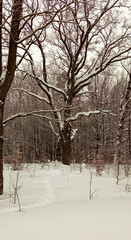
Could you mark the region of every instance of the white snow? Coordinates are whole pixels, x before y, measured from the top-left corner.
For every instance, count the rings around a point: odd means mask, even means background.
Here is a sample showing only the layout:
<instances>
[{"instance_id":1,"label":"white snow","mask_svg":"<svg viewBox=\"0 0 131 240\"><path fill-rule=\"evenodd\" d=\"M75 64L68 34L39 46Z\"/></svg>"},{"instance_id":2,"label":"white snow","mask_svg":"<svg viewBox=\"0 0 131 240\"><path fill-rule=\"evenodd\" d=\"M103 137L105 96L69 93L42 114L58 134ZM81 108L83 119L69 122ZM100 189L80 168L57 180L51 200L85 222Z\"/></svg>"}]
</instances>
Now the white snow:
<instances>
[{"instance_id":1,"label":"white snow","mask_svg":"<svg viewBox=\"0 0 131 240\"><path fill-rule=\"evenodd\" d=\"M71 138L72 141L75 137L76 133L77 133L78 129L72 129Z\"/></svg>"},{"instance_id":2,"label":"white snow","mask_svg":"<svg viewBox=\"0 0 131 240\"><path fill-rule=\"evenodd\" d=\"M17 173L9 169L6 164L4 172L5 184L5 188L3 196L0 196L0 239L3 240L84 240L131 240L131 230L130 226L131 216L131 192L124 192L124 180L117 186L115 183L116 181L111 167L104 172L102 177L97 177L94 171L93 175L92 190L94 193L94 198L89 201L89 193L90 171L83 166L82 173L80 173L77 165L65 166L57 162L55 163L49 163L43 168L37 164L28 164L24 170L20 171L19 183L20 189L18 190L18 194L22 209L21 213L18 210L18 202L14 205L12 201L14 191L12 185L15 181Z\"/></svg>"},{"instance_id":3,"label":"white snow","mask_svg":"<svg viewBox=\"0 0 131 240\"><path fill-rule=\"evenodd\" d=\"M6 74L8 72L5 70L3 70L1 75L0 78L0 85L2 85L4 83Z\"/></svg>"},{"instance_id":4,"label":"white snow","mask_svg":"<svg viewBox=\"0 0 131 240\"><path fill-rule=\"evenodd\" d=\"M74 117L70 117L66 119L69 121L73 121L77 120L80 116L84 116L88 117L93 114L99 114L100 113L105 114L109 114L113 116L117 116L115 114L108 110L93 110L95 111L82 112L78 112Z\"/></svg>"},{"instance_id":5,"label":"white snow","mask_svg":"<svg viewBox=\"0 0 131 240\"><path fill-rule=\"evenodd\" d=\"M44 98L39 95L29 91L27 89L21 88L13 88L13 91L16 90L20 91L18 90L25 92L30 95L38 99L47 103L48 105L49 103L48 99Z\"/></svg>"},{"instance_id":6,"label":"white snow","mask_svg":"<svg viewBox=\"0 0 131 240\"><path fill-rule=\"evenodd\" d=\"M78 119L79 116L84 116L88 117L92 114L98 114L102 111L98 110L93 110L95 111L82 112L78 112L74 117L70 117L66 120L71 121L76 121L74 120Z\"/></svg>"}]
</instances>

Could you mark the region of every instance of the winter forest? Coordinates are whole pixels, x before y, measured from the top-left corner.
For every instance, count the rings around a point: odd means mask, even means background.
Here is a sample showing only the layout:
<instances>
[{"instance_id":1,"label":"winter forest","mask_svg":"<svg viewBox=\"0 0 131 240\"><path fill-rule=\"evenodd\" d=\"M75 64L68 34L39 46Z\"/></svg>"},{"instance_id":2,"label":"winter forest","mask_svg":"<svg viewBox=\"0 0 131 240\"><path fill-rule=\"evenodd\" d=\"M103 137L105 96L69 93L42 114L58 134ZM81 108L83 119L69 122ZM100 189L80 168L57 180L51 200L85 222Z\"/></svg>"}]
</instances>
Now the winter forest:
<instances>
[{"instance_id":1,"label":"winter forest","mask_svg":"<svg viewBox=\"0 0 131 240\"><path fill-rule=\"evenodd\" d=\"M131 191L131 58L131 0L94 0L90 1L86 0L81 1L75 0L0 0L0 217L0 237L5 240L16 239L14 225L18 225L16 232L20 240L26 239L39 240L87 240L106 239L116 240L131 239L131 232L128 224L131 219L130 211ZM24 213L28 214L21 216L19 212ZM17 224L18 218L22 226ZM105 218L107 222L104 230ZM5 232L8 226L9 233Z\"/></svg>"}]
</instances>

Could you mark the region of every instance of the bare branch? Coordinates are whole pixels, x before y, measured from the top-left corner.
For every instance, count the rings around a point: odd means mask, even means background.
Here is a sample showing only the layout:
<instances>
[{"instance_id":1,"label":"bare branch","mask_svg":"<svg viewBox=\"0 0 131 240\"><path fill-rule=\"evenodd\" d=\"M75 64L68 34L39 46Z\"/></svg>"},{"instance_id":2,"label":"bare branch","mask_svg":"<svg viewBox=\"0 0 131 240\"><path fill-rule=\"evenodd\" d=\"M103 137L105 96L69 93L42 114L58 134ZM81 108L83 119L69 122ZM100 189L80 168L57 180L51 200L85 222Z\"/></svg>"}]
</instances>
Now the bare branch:
<instances>
[{"instance_id":1,"label":"bare branch","mask_svg":"<svg viewBox=\"0 0 131 240\"><path fill-rule=\"evenodd\" d=\"M73 2L70 3L65 5L56 11L49 21L48 21L44 24L41 26L37 28L32 32L29 34L28 34L21 39L17 40L16 43L19 44L23 42L27 39L34 35L34 34L40 30L45 29L48 25L49 27L49 24L53 22L54 18L56 17L58 13L69 7L72 3Z\"/></svg>"}]
</instances>

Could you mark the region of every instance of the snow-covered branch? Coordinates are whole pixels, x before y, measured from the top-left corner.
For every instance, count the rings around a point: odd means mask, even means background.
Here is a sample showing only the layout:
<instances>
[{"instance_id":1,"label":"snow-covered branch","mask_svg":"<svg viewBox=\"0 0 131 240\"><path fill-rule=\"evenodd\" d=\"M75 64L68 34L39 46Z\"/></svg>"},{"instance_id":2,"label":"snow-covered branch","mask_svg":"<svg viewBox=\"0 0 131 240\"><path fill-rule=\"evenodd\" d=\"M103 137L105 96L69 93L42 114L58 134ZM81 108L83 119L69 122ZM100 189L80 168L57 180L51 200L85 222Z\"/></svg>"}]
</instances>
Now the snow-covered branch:
<instances>
[{"instance_id":1,"label":"snow-covered branch","mask_svg":"<svg viewBox=\"0 0 131 240\"><path fill-rule=\"evenodd\" d=\"M67 98L66 93L64 92L65 91L53 85L46 82L42 79L37 76L30 73L31 74L27 74L30 76L34 78L40 85L42 89L47 95L48 97L50 94L50 98L52 98L51 93L47 90L50 89L51 89L63 95L66 100Z\"/></svg>"},{"instance_id":2,"label":"snow-covered branch","mask_svg":"<svg viewBox=\"0 0 131 240\"><path fill-rule=\"evenodd\" d=\"M1 75L0 78L0 85L2 85L4 83L7 72L6 70L3 70Z\"/></svg>"},{"instance_id":3,"label":"snow-covered branch","mask_svg":"<svg viewBox=\"0 0 131 240\"><path fill-rule=\"evenodd\" d=\"M43 84L43 80L41 79L37 76L36 75L34 70L34 75L26 73L26 77L27 75L33 77L37 82L40 87L43 91L44 93L45 91L46 96L47 94L48 99L52 99L52 96L50 90L49 92L49 88L48 90L46 86L45 88L45 84Z\"/></svg>"},{"instance_id":4,"label":"snow-covered branch","mask_svg":"<svg viewBox=\"0 0 131 240\"><path fill-rule=\"evenodd\" d=\"M130 52L131 48L131 47L127 49L114 56L106 61L101 63L100 66L95 68L91 73L87 75L88 76L82 79L78 79L80 80L76 81L75 90L75 94L76 94L84 87L91 83L91 79L100 73L113 63L118 62L119 60L119 62L125 59L131 58L131 56L126 56L123 54Z\"/></svg>"},{"instance_id":5,"label":"snow-covered branch","mask_svg":"<svg viewBox=\"0 0 131 240\"><path fill-rule=\"evenodd\" d=\"M10 116L3 121L3 126L5 126L11 121L15 119L20 117L35 116L47 118L47 119L51 120L53 119L47 116L41 114L46 113L54 112L58 113L56 112L61 113L59 112L63 110L63 108L60 109L50 110L40 110L28 112L18 113Z\"/></svg>"},{"instance_id":6,"label":"snow-covered branch","mask_svg":"<svg viewBox=\"0 0 131 240\"><path fill-rule=\"evenodd\" d=\"M101 114L99 113L105 114L109 114L113 116L117 116L108 110L95 110L93 111L83 112L79 112L73 117L68 118L65 120L70 121L74 121L78 119L78 118L82 116L89 117L94 114Z\"/></svg>"},{"instance_id":7,"label":"snow-covered branch","mask_svg":"<svg viewBox=\"0 0 131 240\"><path fill-rule=\"evenodd\" d=\"M14 88L13 91L15 90L22 91L38 99L39 100L46 102L48 104L50 104L48 100L45 98L41 97L41 96L27 90L22 88Z\"/></svg>"},{"instance_id":8,"label":"snow-covered branch","mask_svg":"<svg viewBox=\"0 0 131 240\"><path fill-rule=\"evenodd\" d=\"M55 130L53 126L51 121L49 121L49 123L54 134L58 137L59 135Z\"/></svg>"},{"instance_id":9,"label":"snow-covered branch","mask_svg":"<svg viewBox=\"0 0 131 240\"><path fill-rule=\"evenodd\" d=\"M38 79L40 80L42 84L51 89L63 95L66 100L67 98L65 92L61 89L57 87L56 87L53 85L41 80L42 79Z\"/></svg>"},{"instance_id":10,"label":"snow-covered branch","mask_svg":"<svg viewBox=\"0 0 131 240\"><path fill-rule=\"evenodd\" d=\"M74 140L76 134L78 130L79 129L72 129L71 136L71 140Z\"/></svg>"}]
</instances>

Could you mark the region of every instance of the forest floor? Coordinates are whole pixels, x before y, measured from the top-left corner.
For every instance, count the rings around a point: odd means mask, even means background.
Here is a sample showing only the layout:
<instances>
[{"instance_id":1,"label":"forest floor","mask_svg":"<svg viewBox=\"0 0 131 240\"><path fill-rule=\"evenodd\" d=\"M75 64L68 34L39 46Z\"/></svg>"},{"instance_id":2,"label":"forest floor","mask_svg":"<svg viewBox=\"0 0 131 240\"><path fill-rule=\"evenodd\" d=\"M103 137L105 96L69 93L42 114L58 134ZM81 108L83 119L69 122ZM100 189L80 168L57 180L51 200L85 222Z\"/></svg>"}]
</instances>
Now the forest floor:
<instances>
[{"instance_id":1,"label":"forest floor","mask_svg":"<svg viewBox=\"0 0 131 240\"><path fill-rule=\"evenodd\" d=\"M4 193L0 198L0 239L3 240L81 240L124 240L131 240L131 230L130 226L131 218L131 192L125 192L126 178L120 181L119 185L116 185L116 181L113 170L111 166L107 166L101 178L95 175L95 170L85 168L84 165L81 174L77 165L70 167L56 162L42 168L40 164L27 164L19 173L19 178L17 171L13 171L5 164L4 171L4 182L5 186ZM16 204L13 203L15 199L15 189L17 188ZM91 184L91 172L93 177ZM92 193L92 200L89 199ZM18 176L18 183L16 180Z\"/></svg>"}]
</instances>

